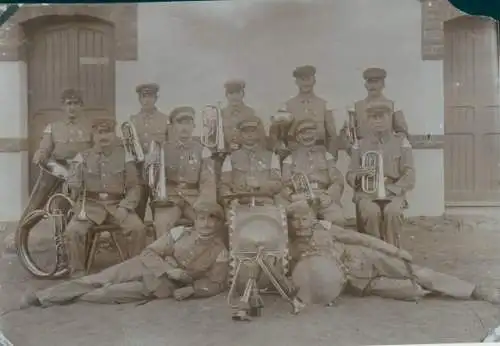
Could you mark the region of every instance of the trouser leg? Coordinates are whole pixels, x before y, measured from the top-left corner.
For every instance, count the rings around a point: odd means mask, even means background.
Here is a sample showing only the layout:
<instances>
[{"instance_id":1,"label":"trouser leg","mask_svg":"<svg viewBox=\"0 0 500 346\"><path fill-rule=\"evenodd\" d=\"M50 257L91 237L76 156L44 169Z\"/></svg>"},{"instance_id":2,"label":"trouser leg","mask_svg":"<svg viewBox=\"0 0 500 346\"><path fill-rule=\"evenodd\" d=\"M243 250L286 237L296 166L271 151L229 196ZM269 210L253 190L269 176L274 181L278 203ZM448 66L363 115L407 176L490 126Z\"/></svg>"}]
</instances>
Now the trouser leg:
<instances>
[{"instance_id":1,"label":"trouser leg","mask_svg":"<svg viewBox=\"0 0 500 346\"><path fill-rule=\"evenodd\" d=\"M386 234L383 236L387 239L384 239L386 242L395 246L399 247L399 239L403 223L403 204L404 200L400 198L395 198L385 207L384 216Z\"/></svg>"},{"instance_id":2,"label":"trouser leg","mask_svg":"<svg viewBox=\"0 0 500 346\"><path fill-rule=\"evenodd\" d=\"M359 202L359 206L361 217L363 221L365 230L368 234L373 236L377 238L381 238L380 229L380 210L379 206L372 201L368 199L361 199Z\"/></svg>"},{"instance_id":3,"label":"trouser leg","mask_svg":"<svg viewBox=\"0 0 500 346\"><path fill-rule=\"evenodd\" d=\"M65 245L68 253L69 267L72 273L79 271L83 271L85 267L86 252L85 245L85 240L88 232L93 225L92 221L80 221L73 218L68 225L64 233Z\"/></svg>"},{"instance_id":4,"label":"trouser leg","mask_svg":"<svg viewBox=\"0 0 500 346\"><path fill-rule=\"evenodd\" d=\"M470 299L475 288L475 285L448 274L437 272L429 268L421 267L417 265L412 265L413 270L419 284L424 288L430 291L458 299Z\"/></svg>"},{"instance_id":5,"label":"trouser leg","mask_svg":"<svg viewBox=\"0 0 500 346\"><path fill-rule=\"evenodd\" d=\"M139 255L146 246L146 227L139 217L134 213L129 213L125 219L119 223L119 225L128 241L127 248L128 255L127 258L131 258L135 256Z\"/></svg>"},{"instance_id":6,"label":"trouser leg","mask_svg":"<svg viewBox=\"0 0 500 346\"><path fill-rule=\"evenodd\" d=\"M87 302L105 304L120 304L141 301L152 297L152 296L145 287L142 281L133 281L129 282L108 285L91 291L81 296L79 300Z\"/></svg>"},{"instance_id":7,"label":"trouser leg","mask_svg":"<svg viewBox=\"0 0 500 346\"><path fill-rule=\"evenodd\" d=\"M146 213L147 205L150 195L150 190L149 186L145 185L141 185L141 191L139 203L136 209L136 212L139 218L143 221L144 221Z\"/></svg>"}]
</instances>

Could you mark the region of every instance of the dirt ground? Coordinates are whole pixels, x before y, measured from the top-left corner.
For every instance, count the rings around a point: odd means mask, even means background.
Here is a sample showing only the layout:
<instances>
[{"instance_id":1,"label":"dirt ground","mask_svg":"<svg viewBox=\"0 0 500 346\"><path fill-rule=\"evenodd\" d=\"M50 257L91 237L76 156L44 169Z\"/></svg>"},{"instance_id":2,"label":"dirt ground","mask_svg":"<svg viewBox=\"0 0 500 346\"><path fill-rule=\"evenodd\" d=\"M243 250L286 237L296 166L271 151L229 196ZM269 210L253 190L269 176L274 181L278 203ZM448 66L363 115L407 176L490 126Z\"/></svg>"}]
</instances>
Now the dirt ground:
<instances>
[{"instance_id":1,"label":"dirt ground","mask_svg":"<svg viewBox=\"0 0 500 346\"><path fill-rule=\"evenodd\" d=\"M499 308L483 302L461 301L433 298L416 303L396 301L372 297L365 298L343 297L336 307L312 307L297 316L290 315L288 305L280 299L266 296L263 317L250 323L236 323L232 321L223 295L211 299L181 302L166 300L139 306L133 304L112 306L81 303L44 309L36 308L11 312L0 318L0 329L15 346L92 345L106 346L159 345L179 346L282 345L356 345L477 342L485 335L488 329L500 324ZM500 243L500 225L494 220L469 218L464 222L440 218L431 219L425 218L410 220L403 235L403 244L414 256L415 262L475 282L486 282L500 286L500 253L497 248ZM5 254L0 260L0 307L4 311L17 306L23 293L30 289L49 286L54 282L35 280L22 268L13 254Z\"/></svg>"}]
</instances>

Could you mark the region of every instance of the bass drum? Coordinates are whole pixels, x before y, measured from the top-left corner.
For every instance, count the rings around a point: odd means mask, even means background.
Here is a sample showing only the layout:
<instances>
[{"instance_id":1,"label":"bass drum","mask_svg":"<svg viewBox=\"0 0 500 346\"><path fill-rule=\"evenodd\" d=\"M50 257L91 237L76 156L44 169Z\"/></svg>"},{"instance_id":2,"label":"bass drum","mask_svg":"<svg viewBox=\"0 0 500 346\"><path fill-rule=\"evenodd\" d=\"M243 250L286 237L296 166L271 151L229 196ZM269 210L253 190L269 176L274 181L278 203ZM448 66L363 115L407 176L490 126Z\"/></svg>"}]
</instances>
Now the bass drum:
<instances>
[{"instance_id":1,"label":"bass drum","mask_svg":"<svg viewBox=\"0 0 500 346\"><path fill-rule=\"evenodd\" d=\"M287 219L285 210L274 205L256 206L240 205L236 204L230 211L229 218L230 280L230 285L235 279L237 280L236 287L237 291L241 293L245 286L248 278L247 269L244 263L241 267L238 278L234 277L238 262L245 258L254 258L261 246L267 255L266 261L274 270L278 270L284 275L288 272L289 262L288 234ZM272 286L270 281L263 272L257 280L259 288L267 288Z\"/></svg>"},{"instance_id":2,"label":"bass drum","mask_svg":"<svg viewBox=\"0 0 500 346\"><path fill-rule=\"evenodd\" d=\"M67 269L59 269L56 259L56 255L50 256L47 250L41 251L39 245L41 239L45 240L55 247L55 235L56 227L60 227L64 228L71 215L71 207L70 203L60 203L57 207L64 216L61 218L52 216L50 212L55 206L48 206L49 198L55 194L63 184L64 178L57 174L52 173L49 167L41 167L39 176L30 196L29 202L23 213L17 228L15 236L16 249L18 257L23 267L35 277L43 279L58 278L67 274ZM41 265L42 257L51 257L44 262L51 262L46 267ZM40 231L40 235L34 234L35 230Z\"/></svg>"}]
</instances>

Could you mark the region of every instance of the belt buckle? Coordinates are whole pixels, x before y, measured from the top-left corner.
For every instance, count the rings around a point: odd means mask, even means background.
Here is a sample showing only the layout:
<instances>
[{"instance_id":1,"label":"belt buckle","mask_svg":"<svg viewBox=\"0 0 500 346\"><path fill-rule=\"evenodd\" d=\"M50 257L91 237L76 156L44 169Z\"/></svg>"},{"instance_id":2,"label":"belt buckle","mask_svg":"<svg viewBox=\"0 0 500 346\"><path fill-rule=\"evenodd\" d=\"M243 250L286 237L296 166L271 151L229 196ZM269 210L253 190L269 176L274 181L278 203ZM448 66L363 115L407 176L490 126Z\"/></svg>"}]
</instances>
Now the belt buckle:
<instances>
[{"instance_id":1,"label":"belt buckle","mask_svg":"<svg viewBox=\"0 0 500 346\"><path fill-rule=\"evenodd\" d=\"M107 194L109 193L100 193L98 194L99 198L99 199L103 200L107 199L109 195Z\"/></svg>"},{"instance_id":2,"label":"belt buckle","mask_svg":"<svg viewBox=\"0 0 500 346\"><path fill-rule=\"evenodd\" d=\"M310 186L311 184L311 188L316 189L318 189L318 183L311 183Z\"/></svg>"}]
</instances>

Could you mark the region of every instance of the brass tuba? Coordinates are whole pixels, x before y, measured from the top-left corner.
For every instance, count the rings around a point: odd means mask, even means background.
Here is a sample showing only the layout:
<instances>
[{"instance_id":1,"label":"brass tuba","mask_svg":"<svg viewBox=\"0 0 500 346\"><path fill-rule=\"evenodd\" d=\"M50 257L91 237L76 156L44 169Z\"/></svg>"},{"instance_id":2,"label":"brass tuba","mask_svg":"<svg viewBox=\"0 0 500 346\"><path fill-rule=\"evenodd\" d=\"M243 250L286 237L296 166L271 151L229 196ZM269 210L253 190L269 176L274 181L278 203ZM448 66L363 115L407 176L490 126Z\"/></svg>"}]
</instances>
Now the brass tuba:
<instances>
[{"instance_id":1,"label":"brass tuba","mask_svg":"<svg viewBox=\"0 0 500 346\"><path fill-rule=\"evenodd\" d=\"M148 154L148 163L146 168L148 179L148 184L152 192L152 203L156 205L163 204L168 202L168 196L166 183L165 168L165 153L164 148L162 144L156 141L152 141L150 146L150 150Z\"/></svg>"},{"instance_id":2,"label":"brass tuba","mask_svg":"<svg viewBox=\"0 0 500 346\"><path fill-rule=\"evenodd\" d=\"M126 154L126 161L143 162L145 158L145 156L136 131L135 127L131 121L124 121L120 127L121 132L121 136L125 150Z\"/></svg>"},{"instance_id":3,"label":"brass tuba","mask_svg":"<svg viewBox=\"0 0 500 346\"><path fill-rule=\"evenodd\" d=\"M361 167L363 171L369 172L361 177L361 185L362 191L368 194L376 194L377 199L383 199L387 197L386 194L385 184L384 167L383 154L378 151L368 151L363 154L361 162Z\"/></svg>"},{"instance_id":4,"label":"brass tuba","mask_svg":"<svg viewBox=\"0 0 500 346\"><path fill-rule=\"evenodd\" d=\"M225 142L222 117L222 112L220 106L208 105L203 108L201 112L202 120L202 126L200 139L202 145L218 153L225 152Z\"/></svg>"}]
</instances>

